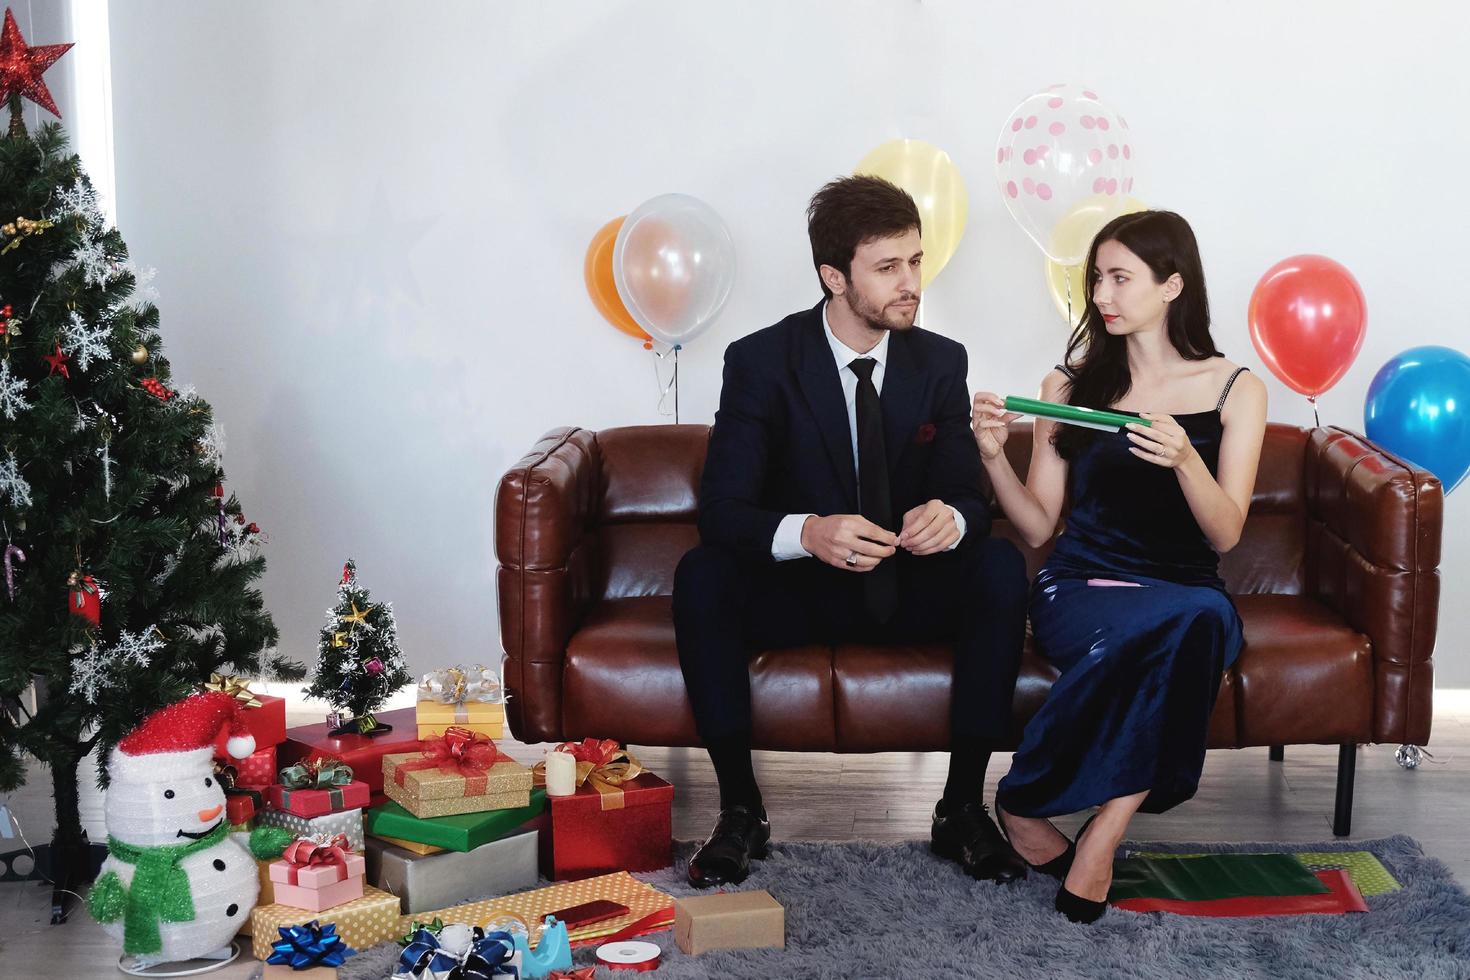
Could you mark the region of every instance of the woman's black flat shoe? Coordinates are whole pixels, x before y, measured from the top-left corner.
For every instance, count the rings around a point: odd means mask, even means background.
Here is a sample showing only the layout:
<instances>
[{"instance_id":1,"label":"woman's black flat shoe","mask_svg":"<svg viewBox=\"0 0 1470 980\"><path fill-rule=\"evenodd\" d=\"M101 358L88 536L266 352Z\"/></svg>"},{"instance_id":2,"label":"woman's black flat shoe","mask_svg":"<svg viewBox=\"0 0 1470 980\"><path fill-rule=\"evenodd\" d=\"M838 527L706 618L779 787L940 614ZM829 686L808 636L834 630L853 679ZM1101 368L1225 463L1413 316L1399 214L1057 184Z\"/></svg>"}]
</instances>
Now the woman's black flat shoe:
<instances>
[{"instance_id":1,"label":"woman's black flat shoe","mask_svg":"<svg viewBox=\"0 0 1470 980\"><path fill-rule=\"evenodd\" d=\"M1028 861L1026 863L1031 870L1054 878L1059 881L1064 881L1076 856L1076 846L1074 842L1062 835L1067 842L1065 852L1042 864L1033 864ZM1010 835L1005 819L1006 814L997 804L996 813L999 823L1009 841Z\"/></svg>"},{"instance_id":2,"label":"woman's black flat shoe","mask_svg":"<svg viewBox=\"0 0 1470 980\"><path fill-rule=\"evenodd\" d=\"M1093 924L1107 911L1107 901L1093 901L1074 894L1065 887L1065 872L1063 872L1061 885L1055 898L1055 908L1072 922L1082 924ZM1094 813L1082 826L1077 833L1076 841L1080 841L1098 814ZM1071 856L1075 856L1075 841L1070 849Z\"/></svg>"}]
</instances>

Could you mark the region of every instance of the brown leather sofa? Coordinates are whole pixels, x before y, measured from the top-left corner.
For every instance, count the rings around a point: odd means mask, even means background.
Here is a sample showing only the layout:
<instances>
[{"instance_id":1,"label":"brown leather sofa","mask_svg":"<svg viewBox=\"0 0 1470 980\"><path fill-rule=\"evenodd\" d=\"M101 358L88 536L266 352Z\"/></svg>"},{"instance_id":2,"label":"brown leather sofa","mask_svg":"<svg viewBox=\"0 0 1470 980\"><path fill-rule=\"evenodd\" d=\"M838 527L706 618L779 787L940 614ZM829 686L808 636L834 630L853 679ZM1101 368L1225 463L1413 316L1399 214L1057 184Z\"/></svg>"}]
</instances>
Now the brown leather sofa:
<instances>
[{"instance_id":1,"label":"brown leather sofa","mask_svg":"<svg viewBox=\"0 0 1470 980\"><path fill-rule=\"evenodd\" d=\"M1356 745L1373 742L1426 744L1430 733L1443 497L1438 480L1347 430L1269 425L1251 512L1239 545L1222 558L1222 572L1244 620L1246 647L1223 683L1209 734L1212 749L1270 745L1276 760L1285 744L1337 744L1340 748L1334 831L1349 834ZM496 503L497 587L511 730L527 742L606 736L637 745L698 745L675 648L670 595L676 562L696 541L697 490L709 433L705 425L668 425L602 430L567 428L551 431L500 480ZM806 647L759 653L750 662L757 748L843 752L944 750L947 746L952 654L942 645L883 646ZM1056 674L1028 644L1013 710L1013 739L1040 704ZM1017 422L1006 447L1020 473L1030 456L1030 428ZM1002 517L993 531L1017 541L1034 574L1047 552L1025 548Z\"/></svg>"}]
</instances>

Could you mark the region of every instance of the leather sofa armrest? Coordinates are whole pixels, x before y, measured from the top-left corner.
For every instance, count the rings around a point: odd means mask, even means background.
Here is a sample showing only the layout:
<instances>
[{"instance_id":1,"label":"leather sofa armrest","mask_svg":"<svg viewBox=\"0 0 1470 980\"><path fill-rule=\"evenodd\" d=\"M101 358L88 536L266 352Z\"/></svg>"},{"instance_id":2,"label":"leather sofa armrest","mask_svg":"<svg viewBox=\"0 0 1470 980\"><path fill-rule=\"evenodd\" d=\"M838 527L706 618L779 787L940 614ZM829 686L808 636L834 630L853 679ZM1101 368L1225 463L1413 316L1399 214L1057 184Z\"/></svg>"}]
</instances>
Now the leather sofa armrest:
<instances>
[{"instance_id":1,"label":"leather sofa armrest","mask_svg":"<svg viewBox=\"0 0 1470 980\"><path fill-rule=\"evenodd\" d=\"M1439 480L1426 470L1390 454L1359 434L1336 427L1314 429L1309 437L1304 474L1307 512L1306 589L1370 639L1374 658L1374 740L1379 742L1425 744L1429 738L1432 716L1433 674L1432 658L1437 626L1443 494Z\"/></svg>"},{"instance_id":2,"label":"leather sofa armrest","mask_svg":"<svg viewBox=\"0 0 1470 980\"><path fill-rule=\"evenodd\" d=\"M563 427L549 432L500 479L495 499L495 549L498 562L497 589L501 638L505 655L504 676L508 697L506 711L512 732L523 742L560 740L563 662L568 641L580 621L590 600L590 579L596 564L590 530L601 490L600 457L594 431Z\"/></svg>"}]
</instances>

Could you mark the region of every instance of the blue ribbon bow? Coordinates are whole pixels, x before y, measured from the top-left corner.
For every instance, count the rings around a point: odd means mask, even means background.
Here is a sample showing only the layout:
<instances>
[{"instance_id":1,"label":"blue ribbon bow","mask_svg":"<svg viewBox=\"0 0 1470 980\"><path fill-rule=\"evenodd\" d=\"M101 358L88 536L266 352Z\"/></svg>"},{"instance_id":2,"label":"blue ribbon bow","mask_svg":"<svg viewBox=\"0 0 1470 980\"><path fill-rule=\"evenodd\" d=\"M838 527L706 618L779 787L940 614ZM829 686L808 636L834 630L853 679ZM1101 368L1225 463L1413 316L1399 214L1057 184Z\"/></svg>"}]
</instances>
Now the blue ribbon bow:
<instances>
[{"instance_id":1,"label":"blue ribbon bow","mask_svg":"<svg viewBox=\"0 0 1470 980\"><path fill-rule=\"evenodd\" d=\"M273 952L265 962L276 965L288 965L294 970L304 970L316 967L338 967L354 952L336 933L336 925L331 923L323 926L315 919L304 925L278 927L281 938L272 945Z\"/></svg>"},{"instance_id":2,"label":"blue ribbon bow","mask_svg":"<svg viewBox=\"0 0 1470 980\"><path fill-rule=\"evenodd\" d=\"M414 934L411 941L401 953L395 977L422 977L426 968L436 974L443 974L447 980L493 980L507 977L520 980L519 970L510 962L515 952L514 940L509 933L497 931L487 934L479 927L474 928L474 939L468 951L461 957L443 950L436 935L427 928L420 927Z\"/></svg>"}]
</instances>

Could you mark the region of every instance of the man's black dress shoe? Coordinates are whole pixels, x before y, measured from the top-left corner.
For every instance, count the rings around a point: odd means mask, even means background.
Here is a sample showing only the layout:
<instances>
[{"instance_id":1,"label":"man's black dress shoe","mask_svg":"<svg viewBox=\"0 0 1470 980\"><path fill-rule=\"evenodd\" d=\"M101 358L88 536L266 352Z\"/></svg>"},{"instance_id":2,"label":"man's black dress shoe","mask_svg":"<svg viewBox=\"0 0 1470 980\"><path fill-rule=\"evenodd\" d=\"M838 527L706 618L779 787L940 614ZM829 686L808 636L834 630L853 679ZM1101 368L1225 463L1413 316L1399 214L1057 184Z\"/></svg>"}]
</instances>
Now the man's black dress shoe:
<instances>
[{"instance_id":1,"label":"man's black dress shoe","mask_svg":"<svg viewBox=\"0 0 1470 980\"><path fill-rule=\"evenodd\" d=\"M973 878L1005 883L1023 879L1026 875L1026 865L1009 844L991 819L985 804L970 802L958 805L941 800L936 805L931 832L931 851L941 857L955 861Z\"/></svg>"},{"instance_id":2,"label":"man's black dress shoe","mask_svg":"<svg viewBox=\"0 0 1470 980\"><path fill-rule=\"evenodd\" d=\"M765 858L770 837L770 823L763 808L746 805L738 805L721 810L714 832L691 859L688 869L688 879L693 886L700 888L726 884L737 884L745 880L749 873L751 860Z\"/></svg>"}]
</instances>

